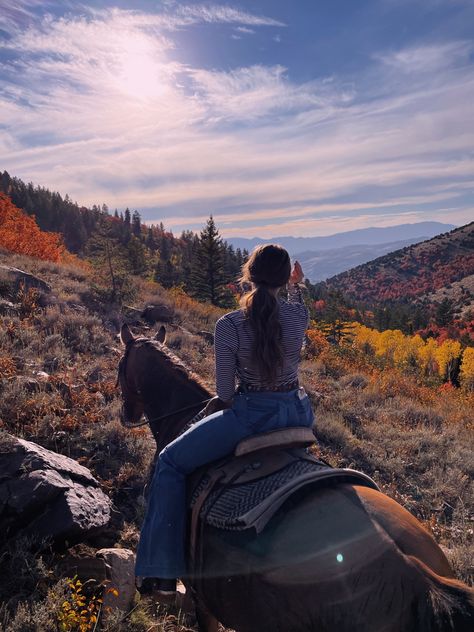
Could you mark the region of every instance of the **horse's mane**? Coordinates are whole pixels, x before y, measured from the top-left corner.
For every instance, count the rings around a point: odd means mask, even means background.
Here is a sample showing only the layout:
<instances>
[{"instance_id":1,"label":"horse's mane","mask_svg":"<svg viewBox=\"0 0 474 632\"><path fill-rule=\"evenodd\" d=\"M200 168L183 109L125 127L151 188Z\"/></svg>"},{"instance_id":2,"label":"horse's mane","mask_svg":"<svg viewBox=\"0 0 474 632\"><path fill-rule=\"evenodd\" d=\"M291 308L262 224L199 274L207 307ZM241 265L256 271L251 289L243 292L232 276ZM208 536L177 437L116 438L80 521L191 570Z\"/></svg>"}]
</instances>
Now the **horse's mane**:
<instances>
[{"instance_id":1,"label":"horse's mane","mask_svg":"<svg viewBox=\"0 0 474 632\"><path fill-rule=\"evenodd\" d=\"M202 378L198 375L182 360L171 351L166 345L155 340L144 337L135 338L135 343L138 343L138 345L153 349L159 353L167 368L168 369L177 372L183 379L192 381L196 383L209 394L211 394L211 390Z\"/></svg>"}]
</instances>

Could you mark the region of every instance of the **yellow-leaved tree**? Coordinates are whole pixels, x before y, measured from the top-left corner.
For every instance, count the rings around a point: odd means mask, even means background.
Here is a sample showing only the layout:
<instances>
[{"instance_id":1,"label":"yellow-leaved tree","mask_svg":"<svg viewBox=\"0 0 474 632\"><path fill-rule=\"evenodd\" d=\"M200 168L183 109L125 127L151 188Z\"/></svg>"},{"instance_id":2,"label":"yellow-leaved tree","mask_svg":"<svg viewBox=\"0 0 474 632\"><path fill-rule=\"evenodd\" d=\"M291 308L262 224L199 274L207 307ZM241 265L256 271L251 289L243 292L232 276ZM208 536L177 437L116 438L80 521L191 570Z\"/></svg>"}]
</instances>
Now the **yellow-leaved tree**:
<instances>
[{"instance_id":1,"label":"yellow-leaved tree","mask_svg":"<svg viewBox=\"0 0 474 632\"><path fill-rule=\"evenodd\" d=\"M457 362L458 362L461 355L461 344L457 341L447 339L440 345L439 345L435 353L435 356L438 366L439 373L442 378L446 380L451 380Z\"/></svg>"},{"instance_id":2,"label":"yellow-leaved tree","mask_svg":"<svg viewBox=\"0 0 474 632\"><path fill-rule=\"evenodd\" d=\"M377 344L377 341L380 334L377 330L367 327L357 322L353 322L352 325L354 334L353 345L368 355L374 355Z\"/></svg>"},{"instance_id":3,"label":"yellow-leaved tree","mask_svg":"<svg viewBox=\"0 0 474 632\"><path fill-rule=\"evenodd\" d=\"M467 347L463 353L461 366L460 373L460 377L461 385L465 388L469 390L474 390L474 347Z\"/></svg>"},{"instance_id":4,"label":"yellow-leaved tree","mask_svg":"<svg viewBox=\"0 0 474 632\"><path fill-rule=\"evenodd\" d=\"M420 368L424 375L429 376L435 376L438 372L438 365L436 355L438 348L438 344L434 338L428 338L423 346L418 349L418 359Z\"/></svg>"},{"instance_id":5,"label":"yellow-leaved tree","mask_svg":"<svg viewBox=\"0 0 474 632\"><path fill-rule=\"evenodd\" d=\"M378 337L376 341L376 355L383 357L392 364L399 366L403 364L407 354L404 334L399 330L384 330Z\"/></svg>"}]
</instances>

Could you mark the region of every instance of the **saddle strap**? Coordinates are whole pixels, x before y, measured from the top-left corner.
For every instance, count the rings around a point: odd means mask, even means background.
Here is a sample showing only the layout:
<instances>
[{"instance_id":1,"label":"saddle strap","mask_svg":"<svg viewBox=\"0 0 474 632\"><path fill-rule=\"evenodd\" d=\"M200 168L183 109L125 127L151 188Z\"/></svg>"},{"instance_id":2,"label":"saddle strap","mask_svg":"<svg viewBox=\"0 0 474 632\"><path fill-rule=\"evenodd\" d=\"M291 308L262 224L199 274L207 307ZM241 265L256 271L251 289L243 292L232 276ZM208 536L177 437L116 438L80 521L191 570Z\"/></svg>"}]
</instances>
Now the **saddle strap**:
<instances>
[{"instance_id":1,"label":"saddle strap","mask_svg":"<svg viewBox=\"0 0 474 632\"><path fill-rule=\"evenodd\" d=\"M210 492L218 481L224 476L224 471L217 469L212 472L208 481L204 488L201 491L192 509L191 515L190 536L190 552L191 566L194 570L196 563L196 551L197 537L199 525L199 517L204 503Z\"/></svg>"}]
</instances>

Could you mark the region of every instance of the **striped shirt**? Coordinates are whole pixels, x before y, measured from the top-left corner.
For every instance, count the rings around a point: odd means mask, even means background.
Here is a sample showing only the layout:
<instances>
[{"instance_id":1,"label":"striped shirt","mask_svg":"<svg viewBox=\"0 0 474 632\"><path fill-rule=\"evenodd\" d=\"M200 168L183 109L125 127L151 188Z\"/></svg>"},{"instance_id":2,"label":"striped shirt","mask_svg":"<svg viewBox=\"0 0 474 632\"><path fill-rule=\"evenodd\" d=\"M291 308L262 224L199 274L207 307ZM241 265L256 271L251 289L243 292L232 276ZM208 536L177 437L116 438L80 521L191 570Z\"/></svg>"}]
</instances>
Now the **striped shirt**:
<instances>
[{"instance_id":1,"label":"striped shirt","mask_svg":"<svg viewBox=\"0 0 474 632\"><path fill-rule=\"evenodd\" d=\"M233 397L237 381L260 387L264 386L261 377L252 356L253 340L253 331L250 323L242 310L237 310L224 315L216 322L215 333L216 392L219 398L225 401L230 401ZM289 284L288 300L279 299L280 311L280 321L282 332L282 343L284 356L283 363L277 374L276 386L292 382L297 379L300 354L309 317L307 308L304 304L300 287L294 284Z\"/></svg>"}]
</instances>

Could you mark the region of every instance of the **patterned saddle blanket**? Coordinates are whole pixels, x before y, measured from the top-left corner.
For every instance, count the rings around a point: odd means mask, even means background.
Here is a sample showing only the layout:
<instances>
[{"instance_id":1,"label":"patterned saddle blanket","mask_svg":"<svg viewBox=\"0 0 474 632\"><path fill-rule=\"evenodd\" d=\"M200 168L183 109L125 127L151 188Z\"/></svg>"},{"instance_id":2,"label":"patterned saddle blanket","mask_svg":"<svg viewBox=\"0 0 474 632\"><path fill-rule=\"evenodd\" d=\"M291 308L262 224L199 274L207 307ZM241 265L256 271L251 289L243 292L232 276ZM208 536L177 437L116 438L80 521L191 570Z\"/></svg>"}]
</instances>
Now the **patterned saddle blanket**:
<instances>
[{"instance_id":1,"label":"patterned saddle blanket","mask_svg":"<svg viewBox=\"0 0 474 632\"><path fill-rule=\"evenodd\" d=\"M278 461L271 464L265 463L264 457L253 454L233 459L206 473L194 488L191 497L191 506L194 512L198 509L200 522L220 529L235 530L255 529L257 533L261 532L271 518L287 499L297 491L309 485L325 486L348 482L378 489L377 485L371 478L360 472L350 469L334 468L316 458L303 449L280 450ZM221 475L219 478L219 467L221 467Z\"/></svg>"}]
</instances>

